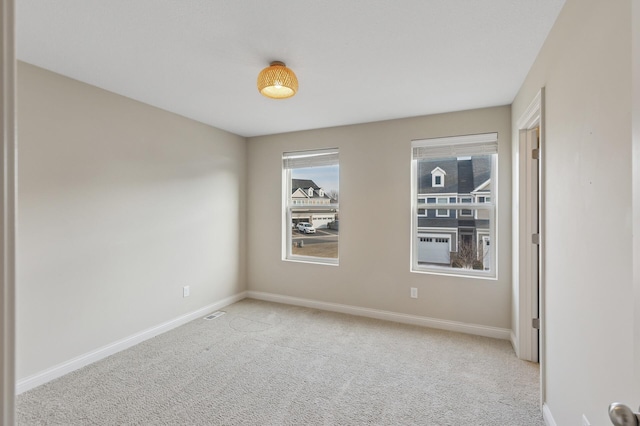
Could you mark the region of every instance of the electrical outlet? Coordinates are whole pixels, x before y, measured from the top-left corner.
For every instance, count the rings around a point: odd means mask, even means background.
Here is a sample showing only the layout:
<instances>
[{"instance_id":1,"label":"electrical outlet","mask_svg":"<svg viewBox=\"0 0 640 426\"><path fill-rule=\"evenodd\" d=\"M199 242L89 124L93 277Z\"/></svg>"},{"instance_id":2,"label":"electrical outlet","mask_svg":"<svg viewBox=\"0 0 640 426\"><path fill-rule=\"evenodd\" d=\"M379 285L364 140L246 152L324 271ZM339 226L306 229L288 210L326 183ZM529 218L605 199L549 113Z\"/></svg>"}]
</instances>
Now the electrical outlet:
<instances>
[{"instance_id":1,"label":"electrical outlet","mask_svg":"<svg viewBox=\"0 0 640 426\"><path fill-rule=\"evenodd\" d=\"M190 296L190 286L184 286L183 289L183 297L187 297Z\"/></svg>"},{"instance_id":2,"label":"electrical outlet","mask_svg":"<svg viewBox=\"0 0 640 426\"><path fill-rule=\"evenodd\" d=\"M416 288L411 288L410 291L410 297L413 298L418 298L418 289Z\"/></svg>"},{"instance_id":3,"label":"electrical outlet","mask_svg":"<svg viewBox=\"0 0 640 426\"><path fill-rule=\"evenodd\" d=\"M583 414L582 417L582 421L581 426L591 426L591 424L588 420L586 416L586 415Z\"/></svg>"}]
</instances>

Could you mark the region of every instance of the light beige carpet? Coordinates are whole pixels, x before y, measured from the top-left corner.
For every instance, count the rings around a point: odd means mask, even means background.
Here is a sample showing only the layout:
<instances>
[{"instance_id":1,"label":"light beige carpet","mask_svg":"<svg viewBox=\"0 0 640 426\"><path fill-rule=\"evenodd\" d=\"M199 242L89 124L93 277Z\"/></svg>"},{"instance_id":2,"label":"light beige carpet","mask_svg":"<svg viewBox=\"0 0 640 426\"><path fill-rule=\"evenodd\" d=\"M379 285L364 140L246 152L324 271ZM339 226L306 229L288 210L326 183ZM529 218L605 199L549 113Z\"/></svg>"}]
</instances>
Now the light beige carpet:
<instances>
[{"instance_id":1,"label":"light beige carpet","mask_svg":"<svg viewBox=\"0 0 640 426\"><path fill-rule=\"evenodd\" d=\"M226 308L227 314L213 321L197 320L18 396L17 413L19 425L463 425L539 426L544 424L539 409L538 365L516 359L509 342L247 299Z\"/></svg>"}]
</instances>

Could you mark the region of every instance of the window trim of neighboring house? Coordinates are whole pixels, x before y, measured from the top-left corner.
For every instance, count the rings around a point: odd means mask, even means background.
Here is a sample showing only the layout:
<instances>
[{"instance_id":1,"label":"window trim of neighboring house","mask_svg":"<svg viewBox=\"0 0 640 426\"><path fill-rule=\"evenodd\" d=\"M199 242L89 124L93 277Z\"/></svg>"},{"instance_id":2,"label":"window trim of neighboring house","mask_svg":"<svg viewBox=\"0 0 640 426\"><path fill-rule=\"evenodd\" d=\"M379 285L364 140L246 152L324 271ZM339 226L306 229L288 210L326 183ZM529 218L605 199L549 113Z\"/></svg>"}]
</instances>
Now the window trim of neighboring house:
<instances>
[{"instance_id":1,"label":"window trim of neighboring house","mask_svg":"<svg viewBox=\"0 0 640 426\"><path fill-rule=\"evenodd\" d=\"M304 168L339 165L339 152L337 148L324 149L305 151L284 152L282 156L282 242L282 261L289 261L329 265L339 265L339 257L329 258L299 255L292 253L293 209L310 208L319 213L328 212L337 215L339 208L339 203L332 203L324 204L312 199L314 192L321 197L328 196L322 188L318 187L318 190L298 188L308 199L292 199L292 170L298 168Z\"/></svg>"},{"instance_id":2,"label":"window trim of neighboring house","mask_svg":"<svg viewBox=\"0 0 640 426\"><path fill-rule=\"evenodd\" d=\"M498 280L497 239L497 208L498 194L497 187L498 133L482 134L414 140L411 142L412 152L411 185L411 222L412 226L411 239L411 272ZM474 256L489 257L489 270L455 268L447 265L441 266L418 260L418 240L426 234L448 234L444 227L440 229L431 225L427 228L419 227L418 220L423 220L427 217L444 218L448 217L472 220L478 220L477 211L485 212L481 216L487 218L488 224L474 230L474 235L478 241L474 242L478 251ZM455 194L455 202L448 201L448 215L438 215L438 198L444 198L445 194L433 193L418 193L418 159L456 158L470 158L474 156L491 156L490 178L469 193ZM457 245L462 237L456 227L456 242L450 240L450 245L458 251L463 249ZM480 229L484 240L488 239L488 255L484 255L484 246L478 233ZM485 198L483 203L476 202L476 194ZM427 203L428 198L436 198L436 203ZM428 210L437 210L434 216L429 215ZM472 214L460 215L464 211L471 210Z\"/></svg>"}]
</instances>

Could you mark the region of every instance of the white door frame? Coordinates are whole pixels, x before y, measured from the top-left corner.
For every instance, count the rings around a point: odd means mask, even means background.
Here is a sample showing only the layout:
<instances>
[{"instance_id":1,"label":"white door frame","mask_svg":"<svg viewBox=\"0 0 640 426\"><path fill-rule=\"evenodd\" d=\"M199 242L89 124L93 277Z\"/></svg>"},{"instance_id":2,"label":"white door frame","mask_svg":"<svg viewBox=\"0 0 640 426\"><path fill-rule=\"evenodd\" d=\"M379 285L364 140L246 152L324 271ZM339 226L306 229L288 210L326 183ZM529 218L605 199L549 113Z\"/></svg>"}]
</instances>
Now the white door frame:
<instances>
[{"instance_id":1,"label":"white door frame","mask_svg":"<svg viewBox=\"0 0 640 426\"><path fill-rule=\"evenodd\" d=\"M518 213L517 245L518 271L516 276L518 284L518 325L515 330L518 347L518 356L523 359L540 362L541 396L541 402L545 401L545 323L544 319L545 281L545 219L544 212L545 176L544 172L545 160L545 121L544 112L545 92L543 87L538 93L517 123L519 132L519 154L516 160L518 164ZM527 210L531 203L526 200L532 196L527 180L531 168L524 166L531 158L531 152L522 149L531 130L539 127L538 194L538 218L539 250L538 265L532 265L532 252L535 248L531 241L532 229L535 229L535 215L530 214ZM537 334L532 327L532 318L540 318L539 341L539 348L534 344L537 339ZM533 280L533 268L537 268L539 284ZM539 307L535 313L535 305Z\"/></svg>"},{"instance_id":2,"label":"white door frame","mask_svg":"<svg viewBox=\"0 0 640 426\"><path fill-rule=\"evenodd\" d=\"M15 423L15 234L16 204L16 142L15 81L16 71L14 26L15 22L14 0L0 0L0 67L2 74L0 86L0 131L2 135L2 148L0 155L1 170L0 177L0 194L2 201L0 212L0 233L2 244L0 244L0 323L0 424L9 426Z\"/></svg>"},{"instance_id":3,"label":"white door frame","mask_svg":"<svg viewBox=\"0 0 640 426\"><path fill-rule=\"evenodd\" d=\"M519 323L519 358L534 362L539 362L539 332L533 328L532 319L539 318L539 245L533 242L533 235L539 233L538 211L539 207L539 176L538 169L540 161L532 157L533 150L538 149L539 131L539 116L536 116L533 122L524 126L519 129L519 150L518 160L519 164L518 237L518 255L519 311L521 317Z\"/></svg>"}]
</instances>

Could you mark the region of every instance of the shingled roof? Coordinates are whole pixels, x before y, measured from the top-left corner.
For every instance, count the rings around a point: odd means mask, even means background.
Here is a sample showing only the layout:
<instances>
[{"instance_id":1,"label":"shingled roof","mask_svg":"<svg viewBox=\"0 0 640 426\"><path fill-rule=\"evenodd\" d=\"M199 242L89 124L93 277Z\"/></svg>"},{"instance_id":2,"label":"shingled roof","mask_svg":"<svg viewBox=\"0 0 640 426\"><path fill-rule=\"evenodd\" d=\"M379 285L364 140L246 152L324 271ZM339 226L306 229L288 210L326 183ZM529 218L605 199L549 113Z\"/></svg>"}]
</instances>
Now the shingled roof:
<instances>
[{"instance_id":1,"label":"shingled roof","mask_svg":"<svg viewBox=\"0 0 640 426\"><path fill-rule=\"evenodd\" d=\"M454 158L432 159L422 159L418 161L418 193L423 194L436 194L451 193L466 194L470 193L489 179L491 175L491 158L488 156L475 156L461 159ZM443 170L446 174L444 178L444 186L435 188L432 184L432 171L438 167Z\"/></svg>"},{"instance_id":2,"label":"shingled roof","mask_svg":"<svg viewBox=\"0 0 640 426\"><path fill-rule=\"evenodd\" d=\"M296 192L300 188L307 198L313 198L332 199L325 192L321 197L319 191L322 188L317 185L313 180L305 179L292 179L292 194ZM313 196L311 197L308 196L308 190L313 187Z\"/></svg>"},{"instance_id":3,"label":"shingled roof","mask_svg":"<svg viewBox=\"0 0 640 426\"><path fill-rule=\"evenodd\" d=\"M313 188L315 192L321 188L317 186L313 180L305 179L292 179L292 192L296 191L295 190L300 188L305 189Z\"/></svg>"}]
</instances>

